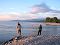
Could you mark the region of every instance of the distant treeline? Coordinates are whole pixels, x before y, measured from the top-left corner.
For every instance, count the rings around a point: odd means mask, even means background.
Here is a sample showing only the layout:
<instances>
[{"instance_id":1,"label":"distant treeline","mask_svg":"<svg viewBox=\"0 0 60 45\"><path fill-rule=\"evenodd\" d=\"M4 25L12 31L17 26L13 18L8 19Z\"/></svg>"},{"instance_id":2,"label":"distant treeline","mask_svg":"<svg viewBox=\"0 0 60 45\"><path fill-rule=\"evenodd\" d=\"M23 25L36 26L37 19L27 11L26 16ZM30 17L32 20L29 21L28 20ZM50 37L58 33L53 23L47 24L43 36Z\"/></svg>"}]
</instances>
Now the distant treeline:
<instances>
[{"instance_id":1,"label":"distant treeline","mask_svg":"<svg viewBox=\"0 0 60 45\"><path fill-rule=\"evenodd\" d=\"M52 17L54 18L47 17L45 21L48 22L59 23L60 23L60 19L56 18L58 17Z\"/></svg>"}]
</instances>

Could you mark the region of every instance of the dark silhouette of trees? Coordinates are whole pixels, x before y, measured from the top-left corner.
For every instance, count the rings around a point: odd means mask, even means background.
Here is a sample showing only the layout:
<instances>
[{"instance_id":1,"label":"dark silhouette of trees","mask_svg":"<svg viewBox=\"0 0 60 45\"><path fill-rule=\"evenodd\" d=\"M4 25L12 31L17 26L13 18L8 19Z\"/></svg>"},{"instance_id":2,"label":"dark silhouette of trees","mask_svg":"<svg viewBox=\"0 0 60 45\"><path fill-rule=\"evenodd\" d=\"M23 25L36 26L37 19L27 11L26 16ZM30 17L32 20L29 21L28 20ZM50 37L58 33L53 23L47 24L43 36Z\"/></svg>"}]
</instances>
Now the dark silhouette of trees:
<instances>
[{"instance_id":1,"label":"dark silhouette of trees","mask_svg":"<svg viewBox=\"0 0 60 45\"><path fill-rule=\"evenodd\" d=\"M56 22L58 21L57 17L54 17L54 22L58 23Z\"/></svg>"},{"instance_id":2,"label":"dark silhouette of trees","mask_svg":"<svg viewBox=\"0 0 60 45\"><path fill-rule=\"evenodd\" d=\"M54 18L47 17L46 20L46 22L51 22L56 23L60 23L60 19L56 18L58 17L52 17Z\"/></svg>"},{"instance_id":3,"label":"dark silhouette of trees","mask_svg":"<svg viewBox=\"0 0 60 45\"><path fill-rule=\"evenodd\" d=\"M50 22L50 17L47 17L46 20L46 22Z\"/></svg>"}]
</instances>

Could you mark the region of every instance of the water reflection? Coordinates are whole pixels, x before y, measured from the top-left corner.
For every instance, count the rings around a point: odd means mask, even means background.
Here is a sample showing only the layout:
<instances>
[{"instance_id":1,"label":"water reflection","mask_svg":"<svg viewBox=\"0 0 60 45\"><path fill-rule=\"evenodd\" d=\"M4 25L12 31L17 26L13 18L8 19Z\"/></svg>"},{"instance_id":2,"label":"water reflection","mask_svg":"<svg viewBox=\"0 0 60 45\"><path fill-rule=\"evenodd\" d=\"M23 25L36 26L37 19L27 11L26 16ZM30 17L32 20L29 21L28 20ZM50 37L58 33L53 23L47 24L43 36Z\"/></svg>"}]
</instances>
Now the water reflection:
<instances>
[{"instance_id":1,"label":"water reflection","mask_svg":"<svg viewBox=\"0 0 60 45\"><path fill-rule=\"evenodd\" d=\"M14 34L15 36L16 32L16 28L15 30L16 26L16 22L12 21L8 22L0 22L0 39L4 40L2 39L5 37L6 38L10 38L13 37ZM38 24L41 24L40 22L20 22L22 26L22 34L24 35L28 35L32 33L34 30L34 32L39 30L36 28L40 25ZM54 26L42 24L42 25L43 27L42 32L42 36L43 34L50 35L58 35L59 34L60 36L60 26ZM2 36L1 37L1 35L2 35ZM8 36L9 36L10 37L8 37Z\"/></svg>"},{"instance_id":2,"label":"water reflection","mask_svg":"<svg viewBox=\"0 0 60 45\"><path fill-rule=\"evenodd\" d=\"M58 32L58 27L56 26L45 26L47 27L46 32L48 35L57 35L58 34L57 30Z\"/></svg>"}]
</instances>

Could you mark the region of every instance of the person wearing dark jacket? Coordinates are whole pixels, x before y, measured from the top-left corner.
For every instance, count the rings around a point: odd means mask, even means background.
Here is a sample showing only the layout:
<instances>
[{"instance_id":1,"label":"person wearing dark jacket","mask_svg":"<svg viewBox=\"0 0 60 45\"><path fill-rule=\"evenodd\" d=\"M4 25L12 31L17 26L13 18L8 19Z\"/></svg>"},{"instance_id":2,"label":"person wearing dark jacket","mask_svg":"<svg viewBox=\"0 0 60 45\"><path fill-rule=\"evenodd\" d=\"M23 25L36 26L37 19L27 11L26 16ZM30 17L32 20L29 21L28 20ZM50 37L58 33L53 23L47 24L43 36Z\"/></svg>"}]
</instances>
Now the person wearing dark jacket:
<instances>
[{"instance_id":1,"label":"person wearing dark jacket","mask_svg":"<svg viewBox=\"0 0 60 45\"><path fill-rule=\"evenodd\" d=\"M42 27L42 25L40 24L38 32L38 35L41 35Z\"/></svg>"}]
</instances>

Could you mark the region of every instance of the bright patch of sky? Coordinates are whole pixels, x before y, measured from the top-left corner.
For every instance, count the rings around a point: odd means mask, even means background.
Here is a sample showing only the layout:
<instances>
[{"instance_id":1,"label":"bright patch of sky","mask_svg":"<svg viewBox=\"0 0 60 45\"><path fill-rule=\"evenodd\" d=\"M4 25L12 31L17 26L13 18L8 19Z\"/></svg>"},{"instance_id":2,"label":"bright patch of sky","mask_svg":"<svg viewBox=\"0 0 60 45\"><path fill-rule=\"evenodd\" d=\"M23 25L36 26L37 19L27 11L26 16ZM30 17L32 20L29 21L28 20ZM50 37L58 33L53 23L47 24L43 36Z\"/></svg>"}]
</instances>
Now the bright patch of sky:
<instances>
[{"instance_id":1,"label":"bright patch of sky","mask_svg":"<svg viewBox=\"0 0 60 45\"><path fill-rule=\"evenodd\" d=\"M48 12L49 13L49 17L51 15L53 16L53 14L50 14L52 12L52 13L59 13L60 14L60 11L59 10L60 10L60 5L59 4L60 4L60 0L0 0L0 17L1 17L1 19L5 19L5 18L3 18L3 15L4 17L8 17L9 16L9 19L16 19L17 16L20 16L20 18L19 19L29 19L32 18L33 19L33 18L39 18L39 16L41 17L44 17L42 16L43 15L45 14L45 17L48 16L48 15L46 15L45 13ZM41 14L40 15L35 13L44 13L44 14L41 15ZM59 17L59 15L55 14L55 16ZM32 12L33 14L30 14L31 13L31 11L34 11L34 12ZM38 5L38 6L34 7L33 6ZM48 10L46 10L48 6ZM33 7L33 10L32 10L32 7ZM42 4L42 6L40 4ZM38 7L36 8L36 7ZM5 13L3 14L3 13ZM45 4L45 5L44 4ZM46 6L47 5L47 6ZM45 7L44 6L45 6ZM50 12L50 13L49 13ZM7 19L7 18L6 19Z\"/></svg>"}]
</instances>

